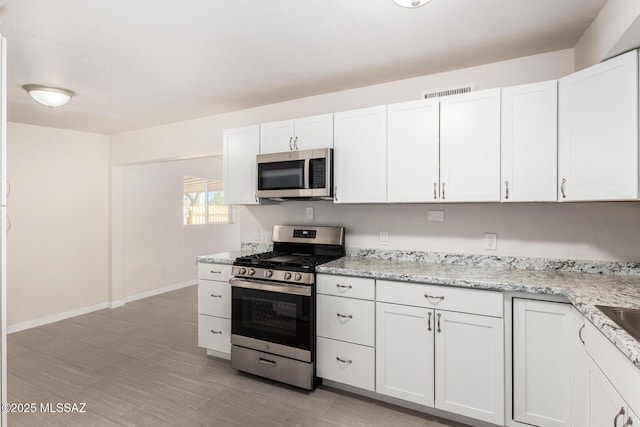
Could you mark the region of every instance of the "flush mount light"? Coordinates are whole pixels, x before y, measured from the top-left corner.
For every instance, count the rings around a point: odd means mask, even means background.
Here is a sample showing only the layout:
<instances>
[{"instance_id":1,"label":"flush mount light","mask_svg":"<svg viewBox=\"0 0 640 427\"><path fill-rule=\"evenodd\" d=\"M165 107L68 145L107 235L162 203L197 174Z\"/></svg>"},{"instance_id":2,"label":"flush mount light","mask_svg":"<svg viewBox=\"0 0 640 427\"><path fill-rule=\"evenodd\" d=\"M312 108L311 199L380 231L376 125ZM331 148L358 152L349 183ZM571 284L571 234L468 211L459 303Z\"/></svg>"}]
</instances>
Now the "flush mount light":
<instances>
[{"instance_id":1,"label":"flush mount light","mask_svg":"<svg viewBox=\"0 0 640 427\"><path fill-rule=\"evenodd\" d=\"M76 94L73 91L66 89L33 84L23 85L23 87L36 102L51 108L64 105Z\"/></svg>"},{"instance_id":2,"label":"flush mount light","mask_svg":"<svg viewBox=\"0 0 640 427\"><path fill-rule=\"evenodd\" d=\"M397 5L408 8L416 8L424 5L430 2L432 0L393 0Z\"/></svg>"}]
</instances>

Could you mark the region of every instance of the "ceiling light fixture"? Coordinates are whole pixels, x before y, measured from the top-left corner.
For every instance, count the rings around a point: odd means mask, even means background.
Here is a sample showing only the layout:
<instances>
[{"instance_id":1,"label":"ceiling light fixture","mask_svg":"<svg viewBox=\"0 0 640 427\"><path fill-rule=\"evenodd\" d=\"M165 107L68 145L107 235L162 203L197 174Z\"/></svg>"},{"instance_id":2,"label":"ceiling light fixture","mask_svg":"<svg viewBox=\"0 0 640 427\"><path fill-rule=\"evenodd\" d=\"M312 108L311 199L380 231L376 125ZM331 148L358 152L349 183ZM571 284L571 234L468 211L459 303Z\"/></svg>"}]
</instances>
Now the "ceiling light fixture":
<instances>
[{"instance_id":1,"label":"ceiling light fixture","mask_svg":"<svg viewBox=\"0 0 640 427\"><path fill-rule=\"evenodd\" d=\"M51 108L64 105L76 94L73 91L66 89L33 84L23 85L23 89L27 91L32 98L37 102Z\"/></svg>"},{"instance_id":2,"label":"ceiling light fixture","mask_svg":"<svg viewBox=\"0 0 640 427\"><path fill-rule=\"evenodd\" d=\"M430 2L432 0L393 0L397 5L408 8L417 8L422 6Z\"/></svg>"}]
</instances>

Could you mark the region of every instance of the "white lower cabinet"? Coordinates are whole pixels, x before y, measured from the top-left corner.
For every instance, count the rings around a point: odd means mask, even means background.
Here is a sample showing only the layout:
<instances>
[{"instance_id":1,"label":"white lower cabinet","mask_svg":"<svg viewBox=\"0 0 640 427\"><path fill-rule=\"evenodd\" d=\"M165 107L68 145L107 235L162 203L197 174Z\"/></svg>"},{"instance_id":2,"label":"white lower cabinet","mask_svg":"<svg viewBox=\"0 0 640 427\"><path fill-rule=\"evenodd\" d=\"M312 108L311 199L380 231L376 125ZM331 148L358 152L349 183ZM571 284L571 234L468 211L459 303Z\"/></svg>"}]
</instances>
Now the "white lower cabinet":
<instances>
[{"instance_id":1,"label":"white lower cabinet","mask_svg":"<svg viewBox=\"0 0 640 427\"><path fill-rule=\"evenodd\" d=\"M513 303L513 418L518 422L540 426L550 427L571 426L572 377L571 330L571 305L563 303L514 298Z\"/></svg>"},{"instance_id":2,"label":"white lower cabinet","mask_svg":"<svg viewBox=\"0 0 640 427\"><path fill-rule=\"evenodd\" d=\"M393 303L399 301L408 301L404 291L415 292L415 285L397 282L379 281L377 285L376 320L376 391L382 394L500 425L504 424L504 327L502 318L430 308L439 304L456 306L456 301L447 301L446 287L425 287L419 299L415 298L415 306ZM456 289L456 298L472 300L478 295L492 296L496 304L487 301L487 307L501 304L503 294L495 292ZM443 291L443 295L432 295L426 290L435 291Z\"/></svg>"},{"instance_id":3,"label":"white lower cabinet","mask_svg":"<svg viewBox=\"0 0 640 427\"><path fill-rule=\"evenodd\" d=\"M434 407L434 321L433 310L420 307L415 307L377 302L376 307L376 392L430 407Z\"/></svg>"},{"instance_id":4,"label":"white lower cabinet","mask_svg":"<svg viewBox=\"0 0 640 427\"><path fill-rule=\"evenodd\" d=\"M374 346L375 332L375 304L373 300L375 293L375 280L350 277L342 277L319 274L317 278L317 362L316 372L318 377L370 391L375 391L375 351Z\"/></svg>"},{"instance_id":5,"label":"white lower cabinet","mask_svg":"<svg viewBox=\"0 0 640 427\"><path fill-rule=\"evenodd\" d=\"M586 359L587 376L586 381L586 391L587 397L586 406L587 410L585 427L596 427L613 425L615 427L629 427L640 424L640 420L633 412L596 364L589 356Z\"/></svg>"},{"instance_id":6,"label":"white lower cabinet","mask_svg":"<svg viewBox=\"0 0 640 427\"><path fill-rule=\"evenodd\" d=\"M231 265L220 264L198 263L198 346L207 349L208 354L226 358L230 357L231 346L230 342L231 328L231 289L228 281L231 276Z\"/></svg>"}]
</instances>

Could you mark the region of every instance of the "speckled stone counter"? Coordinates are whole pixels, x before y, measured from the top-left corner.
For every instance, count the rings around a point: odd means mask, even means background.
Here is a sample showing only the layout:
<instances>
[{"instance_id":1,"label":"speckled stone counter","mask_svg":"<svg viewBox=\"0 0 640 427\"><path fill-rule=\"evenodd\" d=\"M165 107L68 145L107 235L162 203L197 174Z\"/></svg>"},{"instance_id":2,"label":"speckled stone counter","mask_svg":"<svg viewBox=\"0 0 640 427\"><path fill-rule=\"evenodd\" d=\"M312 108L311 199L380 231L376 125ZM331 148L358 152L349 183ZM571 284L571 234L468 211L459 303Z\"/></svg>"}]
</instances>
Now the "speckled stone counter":
<instances>
[{"instance_id":1,"label":"speckled stone counter","mask_svg":"<svg viewBox=\"0 0 640 427\"><path fill-rule=\"evenodd\" d=\"M317 273L352 276L417 283L425 283L479 289L564 296L570 302L614 343L617 348L624 354L640 369L640 343L619 327L595 307L596 304L623 307L640 308L640 274L607 274L577 273L572 271L554 270L536 270L478 265L435 263L401 260L380 259L376 257L356 256L348 256L317 267Z\"/></svg>"},{"instance_id":2,"label":"speckled stone counter","mask_svg":"<svg viewBox=\"0 0 640 427\"><path fill-rule=\"evenodd\" d=\"M387 251L353 248L347 248L347 257L316 267L319 273L418 283L424 283L489 290L563 296L600 330L628 358L640 369L640 343L598 310L594 305L604 305L620 307L640 308L640 264L624 263L541 259L434 253L411 251ZM236 257L271 250L271 243L243 243L240 250L197 257L197 262L224 264L232 264Z\"/></svg>"}]
</instances>

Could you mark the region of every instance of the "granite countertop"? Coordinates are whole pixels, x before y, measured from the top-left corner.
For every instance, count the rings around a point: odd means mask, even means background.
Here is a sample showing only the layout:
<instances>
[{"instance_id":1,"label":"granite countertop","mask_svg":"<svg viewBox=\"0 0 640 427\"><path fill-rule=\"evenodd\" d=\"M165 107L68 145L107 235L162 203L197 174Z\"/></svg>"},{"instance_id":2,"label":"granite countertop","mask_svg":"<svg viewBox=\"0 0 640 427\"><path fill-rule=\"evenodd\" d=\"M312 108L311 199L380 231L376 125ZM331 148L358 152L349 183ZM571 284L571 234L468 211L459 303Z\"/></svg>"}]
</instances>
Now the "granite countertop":
<instances>
[{"instance_id":1,"label":"granite countertop","mask_svg":"<svg viewBox=\"0 0 640 427\"><path fill-rule=\"evenodd\" d=\"M419 283L424 283L478 289L560 296L564 297L602 332L634 365L640 369L640 342L632 337L596 308L595 304L640 309L640 269L637 264L583 262L579 261L545 260L487 257L395 251L387 253L355 249L347 252L348 256L317 267L316 271L320 273ZM197 257L199 263L232 264L236 257L269 250L269 246L258 244L243 244L242 250L219 253Z\"/></svg>"},{"instance_id":2,"label":"granite countertop","mask_svg":"<svg viewBox=\"0 0 640 427\"><path fill-rule=\"evenodd\" d=\"M316 271L320 273L419 283L425 283L478 289L564 296L571 303L605 335L640 370L640 342L623 330L595 307L596 304L640 309L640 275L578 273L558 270L536 270L474 265L444 264L348 256L317 267Z\"/></svg>"}]
</instances>

